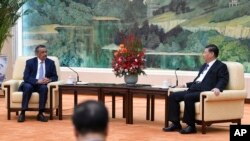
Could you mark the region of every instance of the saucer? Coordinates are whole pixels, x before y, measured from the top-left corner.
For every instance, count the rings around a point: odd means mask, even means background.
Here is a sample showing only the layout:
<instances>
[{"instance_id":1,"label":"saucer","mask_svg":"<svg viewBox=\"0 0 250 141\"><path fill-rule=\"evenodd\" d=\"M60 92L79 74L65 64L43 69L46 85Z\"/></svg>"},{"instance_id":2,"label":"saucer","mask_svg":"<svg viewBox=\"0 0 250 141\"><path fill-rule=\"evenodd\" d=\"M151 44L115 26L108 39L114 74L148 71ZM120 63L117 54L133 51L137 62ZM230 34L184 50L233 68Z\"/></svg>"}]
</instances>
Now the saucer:
<instances>
[{"instance_id":1,"label":"saucer","mask_svg":"<svg viewBox=\"0 0 250 141\"><path fill-rule=\"evenodd\" d=\"M164 89L168 89L170 87L168 86L161 86L160 88Z\"/></svg>"},{"instance_id":2,"label":"saucer","mask_svg":"<svg viewBox=\"0 0 250 141\"><path fill-rule=\"evenodd\" d=\"M77 82L77 84L81 85L85 85L89 83L87 82L86 82L80 81L82 82Z\"/></svg>"},{"instance_id":3,"label":"saucer","mask_svg":"<svg viewBox=\"0 0 250 141\"><path fill-rule=\"evenodd\" d=\"M66 81L66 84L73 84L73 81Z\"/></svg>"},{"instance_id":4,"label":"saucer","mask_svg":"<svg viewBox=\"0 0 250 141\"><path fill-rule=\"evenodd\" d=\"M151 87L155 88L168 89L170 87L165 87L161 85L154 85Z\"/></svg>"}]
</instances>

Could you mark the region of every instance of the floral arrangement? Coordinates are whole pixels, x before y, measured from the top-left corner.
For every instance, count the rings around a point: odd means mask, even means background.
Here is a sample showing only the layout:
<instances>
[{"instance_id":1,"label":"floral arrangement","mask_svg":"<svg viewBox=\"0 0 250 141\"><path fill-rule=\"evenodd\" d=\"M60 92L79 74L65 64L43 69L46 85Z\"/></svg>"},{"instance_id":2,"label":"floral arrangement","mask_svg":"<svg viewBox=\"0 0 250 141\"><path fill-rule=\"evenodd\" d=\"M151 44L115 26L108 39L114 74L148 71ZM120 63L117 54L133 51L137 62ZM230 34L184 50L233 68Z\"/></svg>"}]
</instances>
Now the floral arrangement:
<instances>
[{"instance_id":1,"label":"floral arrangement","mask_svg":"<svg viewBox=\"0 0 250 141\"><path fill-rule=\"evenodd\" d=\"M139 75L143 74L143 75L147 74L142 70L145 69L145 65L146 60L145 57L145 50L142 46L142 44L141 40L134 35L128 35L130 36L125 36L117 51L115 51L113 61L112 59L112 64L113 72L114 72L116 76L121 77L125 75Z\"/></svg>"}]
</instances>

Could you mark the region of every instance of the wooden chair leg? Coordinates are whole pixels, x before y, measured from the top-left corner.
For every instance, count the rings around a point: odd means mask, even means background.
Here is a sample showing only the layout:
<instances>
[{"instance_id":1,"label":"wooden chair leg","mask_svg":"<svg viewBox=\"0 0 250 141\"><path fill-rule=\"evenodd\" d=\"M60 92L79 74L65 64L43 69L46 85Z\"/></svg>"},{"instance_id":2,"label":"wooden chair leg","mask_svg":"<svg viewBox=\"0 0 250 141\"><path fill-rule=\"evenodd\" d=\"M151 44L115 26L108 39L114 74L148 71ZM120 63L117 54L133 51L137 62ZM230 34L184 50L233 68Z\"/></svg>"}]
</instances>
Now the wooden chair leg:
<instances>
[{"instance_id":1,"label":"wooden chair leg","mask_svg":"<svg viewBox=\"0 0 250 141\"><path fill-rule=\"evenodd\" d=\"M20 115L19 114L19 111L16 111L16 116Z\"/></svg>"},{"instance_id":2,"label":"wooden chair leg","mask_svg":"<svg viewBox=\"0 0 250 141\"><path fill-rule=\"evenodd\" d=\"M58 107L56 110L56 116L60 115L59 114Z\"/></svg>"},{"instance_id":3,"label":"wooden chair leg","mask_svg":"<svg viewBox=\"0 0 250 141\"><path fill-rule=\"evenodd\" d=\"M204 122L202 122L202 134L206 134L206 123Z\"/></svg>"},{"instance_id":4,"label":"wooden chair leg","mask_svg":"<svg viewBox=\"0 0 250 141\"><path fill-rule=\"evenodd\" d=\"M53 109L51 109L50 112L50 120L53 120Z\"/></svg>"},{"instance_id":5,"label":"wooden chair leg","mask_svg":"<svg viewBox=\"0 0 250 141\"><path fill-rule=\"evenodd\" d=\"M11 118L11 113L9 109L8 108L7 115L7 119L10 120Z\"/></svg>"},{"instance_id":6,"label":"wooden chair leg","mask_svg":"<svg viewBox=\"0 0 250 141\"><path fill-rule=\"evenodd\" d=\"M237 123L237 125L241 125L241 118Z\"/></svg>"}]
</instances>

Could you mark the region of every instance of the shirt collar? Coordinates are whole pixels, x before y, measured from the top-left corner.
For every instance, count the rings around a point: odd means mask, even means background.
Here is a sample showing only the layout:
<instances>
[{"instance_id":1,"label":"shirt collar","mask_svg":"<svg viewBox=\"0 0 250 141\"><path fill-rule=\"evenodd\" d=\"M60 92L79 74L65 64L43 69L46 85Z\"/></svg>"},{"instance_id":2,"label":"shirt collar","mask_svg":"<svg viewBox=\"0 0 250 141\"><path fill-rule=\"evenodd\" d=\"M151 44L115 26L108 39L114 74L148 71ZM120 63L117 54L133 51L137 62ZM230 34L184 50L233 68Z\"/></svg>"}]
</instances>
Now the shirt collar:
<instances>
[{"instance_id":1,"label":"shirt collar","mask_svg":"<svg viewBox=\"0 0 250 141\"><path fill-rule=\"evenodd\" d=\"M43 60L40 60L37 56L38 63L41 63L42 61ZM43 61L44 63L45 61L46 60Z\"/></svg>"},{"instance_id":2,"label":"shirt collar","mask_svg":"<svg viewBox=\"0 0 250 141\"><path fill-rule=\"evenodd\" d=\"M208 63L209 67L210 67L214 64L217 59L214 59L214 60Z\"/></svg>"}]
</instances>

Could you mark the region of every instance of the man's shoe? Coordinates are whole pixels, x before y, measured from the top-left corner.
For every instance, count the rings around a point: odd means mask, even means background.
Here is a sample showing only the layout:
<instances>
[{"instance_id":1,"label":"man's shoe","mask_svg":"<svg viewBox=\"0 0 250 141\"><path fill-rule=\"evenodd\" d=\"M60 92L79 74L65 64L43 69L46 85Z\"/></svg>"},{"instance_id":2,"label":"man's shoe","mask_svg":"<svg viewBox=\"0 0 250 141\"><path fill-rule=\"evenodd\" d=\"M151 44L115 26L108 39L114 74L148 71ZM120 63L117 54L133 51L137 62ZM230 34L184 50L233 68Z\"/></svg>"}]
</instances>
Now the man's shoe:
<instances>
[{"instance_id":1,"label":"man's shoe","mask_svg":"<svg viewBox=\"0 0 250 141\"><path fill-rule=\"evenodd\" d=\"M20 122L24 122L25 120L25 114L20 114L17 121Z\"/></svg>"},{"instance_id":2,"label":"man's shoe","mask_svg":"<svg viewBox=\"0 0 250 141\"><path fill-rule=\"evenodd\" d=\"M191 126L187 126L187 127L181 130L180 131L181 134L187 134L196 133L197 131L196 132L196 127L194 126L195 127Z\"/></svg>"},{"instance_id":3,"label":"man's shoe","mask_svg":"<svg viewBox=\"0 0 250 141\"><path fill-rule=\"evenodd\" d=\"M163 131L167 132L178 131L182 129L181 125L179 124L174 124L172 123L169 127L165 127L164 126Z\"/></svg>"},{"instance_id":4,"label":"man's shoe","mask_svg":"<svg viewBox=\"0 0 250 141\"><path fill-rule=\"evenodd\" d=\"M48 122L48 119L42 114L38 114L37 116L37 120L43 122Z\"/></svg>"}]
</instances>

